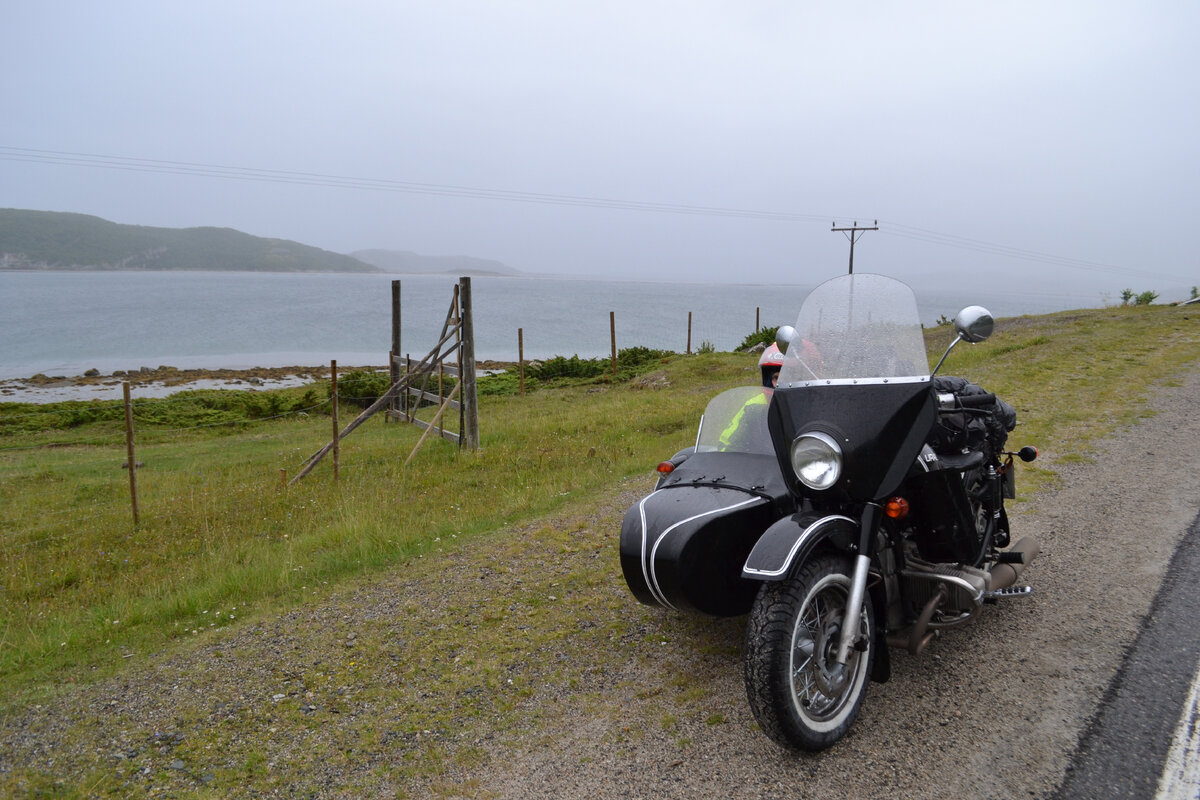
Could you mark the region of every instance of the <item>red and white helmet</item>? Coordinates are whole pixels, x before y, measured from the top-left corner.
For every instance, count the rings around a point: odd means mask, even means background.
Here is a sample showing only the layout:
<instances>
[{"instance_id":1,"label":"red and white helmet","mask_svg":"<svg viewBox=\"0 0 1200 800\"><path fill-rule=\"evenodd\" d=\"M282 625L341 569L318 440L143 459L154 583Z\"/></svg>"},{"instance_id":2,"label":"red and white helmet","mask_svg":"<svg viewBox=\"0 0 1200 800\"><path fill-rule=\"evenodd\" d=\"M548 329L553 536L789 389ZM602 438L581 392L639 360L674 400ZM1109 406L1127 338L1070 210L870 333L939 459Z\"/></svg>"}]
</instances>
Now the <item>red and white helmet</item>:
<instances>
[{"instance_id":1,"label":"red and white helmet","mask_svg":"<svg viewBox=\"0 0 1200 800\"><path fill-rule=\"evenodd\" d=\"M762 352L759 360L759 364L762 374L763 387L773 388L772 377L778 374L783 364L783 354L775 343L773 343Z\"/></svg>"}]
</instances>

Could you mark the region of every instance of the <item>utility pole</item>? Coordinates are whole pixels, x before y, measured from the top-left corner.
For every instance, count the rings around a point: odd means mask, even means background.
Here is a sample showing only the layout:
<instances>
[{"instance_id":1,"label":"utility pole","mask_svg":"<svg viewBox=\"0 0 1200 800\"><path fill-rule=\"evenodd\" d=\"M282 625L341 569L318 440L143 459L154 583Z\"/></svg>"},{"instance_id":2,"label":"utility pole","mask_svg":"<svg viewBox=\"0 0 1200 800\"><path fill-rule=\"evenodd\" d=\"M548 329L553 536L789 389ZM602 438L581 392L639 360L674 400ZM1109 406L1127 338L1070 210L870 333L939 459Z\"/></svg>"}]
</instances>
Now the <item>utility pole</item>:
<instances>
[{"instance_id":1,"label":"utility pole","mask_svg":"<svg viewBox=\"0 0 1200 800\"><path fill-rule=\"evenodd\" d=\"M836 222L832 223L831 232L848 232L850 244L849 267L849 274L853 274L853 265L854 245L856 240L861 237L861 233L867 231L874 231L878 230L878 223L875 219L873 227L859 226L855 220L853 226L840 228L836 227Z\"/></svg>"}]
</instances>

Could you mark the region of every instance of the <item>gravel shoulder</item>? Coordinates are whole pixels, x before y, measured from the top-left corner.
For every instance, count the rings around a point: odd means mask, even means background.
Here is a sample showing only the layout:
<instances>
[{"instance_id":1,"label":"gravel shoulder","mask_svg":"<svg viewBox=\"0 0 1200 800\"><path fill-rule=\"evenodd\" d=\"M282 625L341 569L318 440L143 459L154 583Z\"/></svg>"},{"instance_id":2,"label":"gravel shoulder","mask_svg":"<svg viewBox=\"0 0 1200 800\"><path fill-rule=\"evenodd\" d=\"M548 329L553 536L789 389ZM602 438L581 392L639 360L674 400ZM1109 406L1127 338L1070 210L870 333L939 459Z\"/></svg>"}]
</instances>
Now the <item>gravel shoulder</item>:
<instances>
[{"instance_id":1,"label":"gravel shoulder","mask_svg":"<svg viewBox=\"0 0 1200 800\"><path fill-rule=\"evenodd\" d=\"M172 652L138 655L116 679L59 687L49 699L7 710L0 721L0 792L138 796L495 797L969 797L1048 796L1060 782L1080 734L1137 633L1180 537L1200 510L1200 369L1155 394L1149 416L1106 440L1088 460L1056 465L1060 487L1010 509L1014 534L1038 537L1043 553L1025 574L1036 594L987 609L975 625L939 639L920 657L893 651L893 679L871 687L861 716L848 738L822 755L784 753L757 732L740 683L743 620L711 620L664 613L637 605L624 587L615 551L623 510L650 488L650 479L630 481L602 508L581 509L445 547L365 584L313 595L311 602L285 615L206 635Z\"/></svg>"}]
</instances>

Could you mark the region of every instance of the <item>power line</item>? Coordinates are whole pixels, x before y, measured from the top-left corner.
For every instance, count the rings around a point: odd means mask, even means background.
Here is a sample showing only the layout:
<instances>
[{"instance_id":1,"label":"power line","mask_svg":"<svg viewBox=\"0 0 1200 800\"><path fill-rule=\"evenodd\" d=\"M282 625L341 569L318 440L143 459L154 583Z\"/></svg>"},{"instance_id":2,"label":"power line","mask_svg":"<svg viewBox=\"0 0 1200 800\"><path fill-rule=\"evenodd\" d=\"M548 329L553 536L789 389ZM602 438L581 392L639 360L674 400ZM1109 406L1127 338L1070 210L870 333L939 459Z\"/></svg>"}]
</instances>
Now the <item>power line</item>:
<instances>
[{"instance_id":1,"label":"power line","mask_svg":"<svg viewBox=\"0 0 1200 800\"><path fill-rule=\"evenodd\" d=\"M789 221L817 221L827 217L793 213L690 205L492 189L302 172L135 158L96 154L50 151L0 146L0 160L73 166L290 184L508 201L554 205L635 210L668 213Z\"/></svg>"},{"instance_id":2,"label":"power line","mask_svg":"<svg viewBox=\"0 0 1200 800\"><path fill-rule=\"evenodd\" d=\"M1027 250L1010 246L996 244L961 236L940 233L899 223L884 221L887 227L881 230L882 234L934 244L1024 260L1100 272L1107 272L1117 274L1128 274L1132 272L1149 272L1115 265ZM1190 279L1168 274L1155 272L1165 277L1171 277L1186 281Z\"/></svg>"},{"instance_id":3,"label":"power line","mask_svg":"<svg viewBox=\"0 0 1200 800\"><path fill-rule=\"evenodd\" d=\"M81 167L259 182L513 202L570 207L580 207L787 222L824 222L830 215L718 207L495 189L281 170L39 149L0 145L0 160L73 167ZM885 221L882 234L948 247L1088 271L1123 275L1138 274L1188 281L1194 278L1039 252Z\"/></svg>"}]
</instances>

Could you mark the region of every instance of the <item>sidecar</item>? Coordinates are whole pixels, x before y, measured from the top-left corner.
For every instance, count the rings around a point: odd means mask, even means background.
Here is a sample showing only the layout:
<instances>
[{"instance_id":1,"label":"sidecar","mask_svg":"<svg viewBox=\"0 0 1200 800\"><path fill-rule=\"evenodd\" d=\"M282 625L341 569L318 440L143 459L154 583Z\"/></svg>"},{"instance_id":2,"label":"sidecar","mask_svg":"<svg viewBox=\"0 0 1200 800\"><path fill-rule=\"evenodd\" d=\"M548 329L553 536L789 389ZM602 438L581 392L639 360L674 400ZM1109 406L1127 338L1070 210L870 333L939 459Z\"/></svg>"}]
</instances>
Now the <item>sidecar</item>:
<instances>
[{"instance_id":1,"label":"sidecar","mask_svg":"<svg viewBox=\"0 0 1200 800\"><path fill-rule=\"evenodd\" d=\"M654 491L630 507L623 520L620 543L621 564L626 582L634 596L643 603L719 616L735 616L749 612L760 584L742 577L743 564L762 533L775 521L795 511L794 499L782 475L767 426L767 411L772 389L749 385L724 392L711 400L701 421L695 447L681 452L659 467L660 477Z\"/></svg>"}]
</instances>

